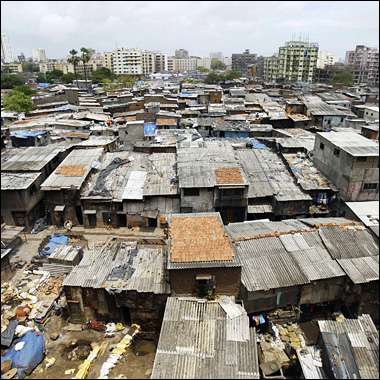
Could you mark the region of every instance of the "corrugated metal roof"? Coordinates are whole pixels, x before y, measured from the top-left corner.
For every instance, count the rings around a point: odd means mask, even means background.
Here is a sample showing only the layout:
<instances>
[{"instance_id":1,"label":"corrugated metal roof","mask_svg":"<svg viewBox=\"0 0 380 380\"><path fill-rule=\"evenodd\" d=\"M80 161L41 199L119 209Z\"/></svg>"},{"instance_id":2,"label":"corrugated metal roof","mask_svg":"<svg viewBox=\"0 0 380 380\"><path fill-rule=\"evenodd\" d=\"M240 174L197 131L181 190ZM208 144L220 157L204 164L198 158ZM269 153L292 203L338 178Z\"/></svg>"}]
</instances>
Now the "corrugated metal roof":
<instances>
[{"instance_id":1,"label":"corrugated metal roof","mask_svg":"<svg viewBox=\"0 0 380 380\"><path fill-rule=\"evenodd\" d=\"M170 292L168 283L165 272L166 260L166 255L164 249L160 247L137 246L136 242L128 242L120 240L112 240L107 243L103 243L95 247L90 251L85 252L81 261L64 280L63 286L71 286L125 290L134 290L138 292L151 292L157 294L166 294Z\"/></svg>"},{"instance_id":2,"label":"corrugated metal roof","mask_svg":"<svg viewBox=\"0 0 380 380\"><path fill-rule=\"evenodd\" d=\"M379 280L379 256L370 256L366 257L362 257L343 259L336 260L350 278L354 284L358 284L373 281Z\"/></svg>"},{"instance_id":3,"label":"corrugated metal roof","mask_svg":"<svg viewBox=\"0 0 380 380\"><path fill-rule=\"evenodd\" d=\"M363 224L368 227L372 227L379 226L379 201L368 201L366 202L346 202L346 204L350 209Z\"/></svg>"},{"instance_id":4,"label":"corrugated metal roof","mask_svg":"<svg viewBox=\"0 0 380 380\"><path fill-rule=\"evenodd\" d=\"M344 378L354 378L354 374L358 378L363 378L374 379L379 378L379 334L370 316L365 313L356 319L346 319L342 321L318 321L318 325L324 342L326 347L330 366L334 374L344 374L348 375ZM340 358L345 358L345 364L343 367Z\"/></svg>"},{"instance_id":5,"label":"corrugated metal roof","mask_svg":"<svg viewBox=\"0 0 380 380\"><path fill-rule=\"evenodd\" d=\"M372 235L363 227L360 229L352 227L323 227L319 229L319 233L331 256L335 259L342 259L359 257L374 256L379 254L379 249L378 244Z\"/></svg>"},{"instance_id":6,"label":"corrugated metal roof","mask_svg":"<svg viewBox=\"0 0 380 380\"><path fill-rule=\"evenodd\" d=\"M192 378L196 379L203 378L259 378L258 360L255 329L249 328L248 317L242 307L242 315L230 319L217 301L208 301L191 298L179 298L169 297L167 302L158 345L151 378L156 379L173 378Z\"/></svg>"},{"instance_id":7,"label":"corrugated metal roof","mask_svg":"<svg viewBox=\"0 0 380 380\"><path fill-rule=\"evenodd\" d=\"M103 153L103 148L93 148L95 149L79 150L73 150L55 170L43 183L40 189L46 191L50 190L71 189L79 190L92 169L95 161L99 161ZM80 173L73 173L70 177L69 173L61 173L61 169L70 166L81 167Z\"/></svg>"}]
</instances>

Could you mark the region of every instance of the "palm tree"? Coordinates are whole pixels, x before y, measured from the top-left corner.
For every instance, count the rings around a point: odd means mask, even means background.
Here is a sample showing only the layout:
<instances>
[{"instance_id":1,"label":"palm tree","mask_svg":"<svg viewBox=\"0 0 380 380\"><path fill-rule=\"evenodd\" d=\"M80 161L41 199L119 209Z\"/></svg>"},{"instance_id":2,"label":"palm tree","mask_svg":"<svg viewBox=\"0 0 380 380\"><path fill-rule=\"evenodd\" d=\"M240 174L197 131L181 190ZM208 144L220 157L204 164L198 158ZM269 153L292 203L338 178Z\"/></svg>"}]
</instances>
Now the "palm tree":
<instances>
[{"instance_id":1,"label":"palm tree","mask_svg":"<svg viewBox=\"0 0 380 380\"><path fill-rule=\"evenodd\" d=\"M81 59L77 56L78 52L74 49L73 49L69 51L70 57L68 58L68 62L72 64L73 64L74 69L74 73L77 85L78 87L78 82L77 71L76 69L78 64L80 60Z\"/></svg>"},{"instance_id":2,"label":"palm tree","mask_svg":"<svg viewBox=\"0 0 380 380\"><path fill-rule=\"evenodd\" d=\"M86 83L87 91L88 89L87 78L87 74L86 65L89 61L91 58L91 54L90 50L84 47L83 47L80 49L82 54L81 59L83 63L84 72Z\"/></svg>"}]
</instances>

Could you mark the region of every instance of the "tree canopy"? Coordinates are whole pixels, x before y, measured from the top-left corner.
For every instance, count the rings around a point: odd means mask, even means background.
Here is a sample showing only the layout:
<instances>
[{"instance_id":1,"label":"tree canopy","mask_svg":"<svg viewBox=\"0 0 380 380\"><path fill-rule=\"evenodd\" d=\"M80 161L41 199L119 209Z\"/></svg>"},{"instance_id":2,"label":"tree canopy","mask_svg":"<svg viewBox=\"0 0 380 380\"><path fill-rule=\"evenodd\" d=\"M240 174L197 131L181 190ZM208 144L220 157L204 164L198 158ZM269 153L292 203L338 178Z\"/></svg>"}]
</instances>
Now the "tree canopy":
<instances>
[{"instance_id":1,"label":"tree canopy","mask_svg":"<svg viewBox=\"0 0 380 380\"><path fill-rule=\"evenodd\" d=\"M211 69L214 70L224 70L226 69L226 65L218 59L217 58L213 58L211 61Z\"/></svg>"},{"instance_id":2,"label":"tree canopy","mask_svg":"<svg viewBox=\"0 0 380 380\"><path fill-rule=\"evenodd\" d=\"M236 79L240 77L240 73L236 71L232 70L230 70L223 74L220 74L214 71L210 72L205 79L205 83L210 84L217 84L223 81Z\"/></svg>"},{"instance_id":3,"label":"tree canopy","mask_svg":"<svg viewBox=\"0 0 380 380\"><path fill-rule=\"evenodd\" d=\"M344 70L342 70L334 72L330 80L330 84L334 85L340 83L338 84L343 84L348 86L352 85L353 81L353 76L351 71L346 69Z\"/></svg>"},{"instance_id":4,"label":"tree canopy","mask_svg":"<svg viewBox=\"0 0 380 380\"><path fill-rule=\"evenodd\" d=\"M35 72L39 72L39 65L32 62L25 62L23 63L22 64L23 72L31 72L29 73Z\"/></svg>"},{"instance_id":5,"label":"tree canopy","mask_svg":"<svg viewBox=\"0 0 380 380\"><path fill-rule=\"evenodd\" d=\"M15 86L19 86L25 84L25 80L24 76L20 75L12 74L6 74L2 73L1 78L1 88L4 89L11 89L15 87Z\"/></svg>"},{"instance_id":6,"label":"tree canopy","mask_svg":"<svg viewBox=\"0 0 380 380\"><path fill-rule=\"evenodd\" d=\"M94 83L100 83L106 79L112 80L114 77L113 73L107 68L101 67L103 68L93 71L91 76Z\"/></svg>"},{"instance_id":7,"label":"tree canopy","mask_svg":"<svg viewBox=\"0 0 380 380\"><path fill-rule=\"evenodd\" d=\"M200 72L209 72L209 69L206 68L202 66L200 66L196 69Z\"/></svg>"},{"instance_id":8,"label":"tree canopy","mask_svg":"<svg viewBox=\"0 0 380 380\"><path fill-rule=\"evenodd\" d=\"M37 92L30 87L24 84L19 86L14 87L14 89L12 90L20 92L28 96L34 95Z\"/></svg>"},{"instance_id":9,"label":"tree canopy","mask_svg":"<svg viewBox=\"0 0 380 380\"><path fill-rule=\"evenodd\" d=\"M5 110L22 113L22 112L26 113L31 111L33 108L33 103L31 98L32 97L20 91L13 89L9 94L4 97L4 103L3 101L4 108Z\"/></svg>"}]
</instances>

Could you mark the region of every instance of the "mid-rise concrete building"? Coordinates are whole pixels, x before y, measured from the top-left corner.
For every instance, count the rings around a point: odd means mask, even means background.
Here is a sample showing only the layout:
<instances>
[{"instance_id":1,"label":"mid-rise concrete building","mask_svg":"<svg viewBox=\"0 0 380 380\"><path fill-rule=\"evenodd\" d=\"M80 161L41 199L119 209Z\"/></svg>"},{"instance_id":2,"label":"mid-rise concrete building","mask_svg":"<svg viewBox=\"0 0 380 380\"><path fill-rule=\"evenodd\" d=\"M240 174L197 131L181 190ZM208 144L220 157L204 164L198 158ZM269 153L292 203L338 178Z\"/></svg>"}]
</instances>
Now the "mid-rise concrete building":
<instances>
[{"instance_id":1,"label":"mid-rise concrete building","mask_svg":"<svg viewBox=\"0 0 380 380\"><path fill-rule=\"evenodd\" d=\"M137 49L116 48L113 52L113 72L116 74L141 75L143 74L143 55L141 51Z\"/></svg>"},{"instance_id":2,"label":"mid-rise concrete building","mask_svg":"<svg viewBox=\"0 0 380 380\"><path fill-rule=\"evenodd\" d=\"M159 73L168 71L168 58L167 54L156 52L155 55L155 73Z\"/></svg>"},{"instance_id":3,"label":"mid-rise concrete building","mask_svg":"<svg viewBox=\"0 0 380 380\"><path fill-rule=\"evenodd\" d=\"M194 57L190 57L188 58L175 58L174 67L174 71L179 72L186 72L195 71L197 68L197 64L198 58Z\"/></svg>"},{"instance_id":4,"label":"mid-rise concrete building","mask_svg":"<svg viewBox=\"0 0 380 380\"><path fill-rule=\"evenodd\" d=\"M313 159L316 166L321 172L339 188L342 199L346 201L373 201L379 199L379 147L377 143L354 132L321 132L316 134Z\"/></svg>"},{"instance_id":5,"label":"mid-rise concrete building","mask_svg":"<svg viewBox=\"0 0 380 380\"><path fill-rule=\"evenodd\" d=\"M275 82L277 78L278 68L278 56L274 55L270 57L266 57L264 60L264 80L270 82Z\"/></svg>"},{"instance_id":6,"label":"mid-rise concrete building","mask_svg":"<svg viewBox=\"0 0 380 380\"><path fill-rule=\"evenodd\" d=\"M292 82L313 82L315 70L317 66L318 50L318 44L300 41L290 41L284 44L286 45L279 48L279 58L278 63L277 80L281 78L285 81Z\"/></svg>"},{"instance_id":7,"label":"mid-rise concrete building","mask_svg":"<svg viewBox=\"0 0 380 380\"><path fill-rule=\"evenodd\" d=\"M337 58L331 53L323 51L319 51L318 54L317 64L317 68L321 68L321 69L325 68L326 65L332 65L336 63L337 62Z\"/></svg>"},{"instance_id":8,"label":"mid-rise concrete building","mask_svg":"<svg viewBox=\"0 0 380 380\"><path fill-rule=\"evenodd\" d=\"M366 83L372 86L379 86L379 54L378 49L369 47L362 45L357 45L354 51L346 51L346 58L345 63L348 65L353 66L354 70L353 72L354 76L354 84Z\"/></svg>"},{"instance_id":9,"label":"mid-rise concrete building","mask_svg":"<svg viewBox=\"0 0 380 380\"><path fill-rule=\"evenodd\" d=\"M203 67L209 70L211 69L211 63L213 58L209 57L205 57L201 58L198 58L197 61L197 67Z\"/></svg>"},{"instance_id":10,"label":"mid-rise concrete building","mask_svg":"<svg viewBox=\"0 0 380 380\"><path fill-rule=\"evenodd\" d=\"M142 62L143 74L148 75L156 72L155 67L155 62L156 58L155 57L155 53L147 51L143 51L142 54Z\"/></svg>"},{"instance_id":11,"label":"mid-rise concrete building","mask_svg":"<svg viewBox=\"0 0 380 380\"><path fill-rule=\"evenodd\" d=\"M237 71L241 73L243 75L247 75L249 70L250 66L256 64L257 60L257 55L252 53L250 53L249 49L247 49L242 53L236 54L232 54L232 69Z\"/></svg>"},{"instance_id":12,"label":"mid-rise concrete building","mask_svg":"<svg viewBox=\"0 0 380 380\"><path fill-rule=\"evenodd\" d=\"M223 53L221 52L211 52L210 54L210 58L213 59L217 59L221 61L223 61Z\"/></svg>"},{"instance_id":13,"label":"mid-rise concrete building","mask_svg":"<svg viewBox=\"0 0 380 380\"><path fill-rule=\"evenodd\" d=\"M103 56L104 56L104 67L112 71L113 71L113 53L111 52L105 52Z\"/></svg>"},{"instance_id":14,"label":"mid-rise concrete building","mask_svg":"<svg viewBox=\"0 0 380 380\"><path fill-rule=\"evenodd\" d=\"M38 62L44 62L47 60L46 55L46 53L44 49L38 48L32 50L32 55L33 61Z\"/></svg>"},{"instance_id":15,"label":"mid-rise concrete building","mask_svg":"<svg viewBox=\"0 0 380 380\"><path fill-rule=\"evenodd\" d=\"M23 72L22 64L20 63L1 63L1 72L13 74L15 74Z\"/></svg>"}]
</instances>

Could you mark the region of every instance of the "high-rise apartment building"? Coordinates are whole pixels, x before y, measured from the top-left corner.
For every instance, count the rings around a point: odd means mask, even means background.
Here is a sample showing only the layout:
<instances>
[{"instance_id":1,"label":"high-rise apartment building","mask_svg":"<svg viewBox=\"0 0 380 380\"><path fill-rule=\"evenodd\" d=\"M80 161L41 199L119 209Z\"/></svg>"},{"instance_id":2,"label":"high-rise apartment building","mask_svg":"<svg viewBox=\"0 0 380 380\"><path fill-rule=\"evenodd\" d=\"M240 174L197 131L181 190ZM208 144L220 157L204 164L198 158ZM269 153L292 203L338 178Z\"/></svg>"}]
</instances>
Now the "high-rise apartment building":
<instances>
[{"instance_id":1,"label":"high-rise apartment building","mask_svg":"<svg viewBox=\"0 0 380 380\"><path fill-rule=\"evenodd\" d=\"M12 49L10 45L8 37L5 33L1 33L1 62L4 63L9 63L13 62L13 54Z\"/></svg>"},{"instance_id":2,"label":"high-rise apartment building","mask_svg":"<svg viewBox=\"0 0 380 380\"><path fill-rule=\"evenodd\" d=\"M354 84L367 83L368 85L377 86L379 85L379 51L375 48L367 47L363 45L357 45L354 51L346 51L346 56L345 63L353 68L354 79Z\"/></svg>"},{"instance_id":3,"label":"high-rise apartment building","mask_svg":"<svg viewBox=\"0 0 380 380\"><path fill-rule=\"evenodd\" d=\"M232 54L232 70L238 71L239 72L243 75L248 75L250 67L256 64L257 60L257 55L255 54L250 53L249 49L246 49L243 53L237 54Z\"/></svg>"},{"instance_id":4,"label":"high-rise apartment building","mask_svg":"<svg viewBox=\"0 0 380 380\"><path fill-rule=\"evenodd\" d=\"M138 49L134 49L118 48L113 51L112 55L113 63L113 72L116 74L141 75L143 74L143 53Z\"/></svg>"},{"instance_id":5,"label":"high-rise apartment building","mask_svg":"<svg viewBox=\"0 0 380 380\"><path fill-rule=\"evenodd\" d=\"M197 61L197 68L200 67L206 68L206 69L210 70L211 68L211 63L214 58L210 57L205 57L201 58L198 58ZM211 57L211 54L210 55Z\"/></svg>"},{"instance_id":6,"label":"high-rise apartment building","mask_svg":"<svg viewBox=\"0 0 380 380\"><path fill-rule=\"evenodd\" d=\"M183 49L177 49L175 52L175 58L182 59L189 58L189 54L187 50Z\"/></svg>"},{"instance_id":7,"label":"high-rise apartment building","mask_svg":"<svg viewBox=\"0 0 380 380\"><path fill-rule=\"evenodd\" d=\"M332 65L336 63L338 58L331 53L323 51L319 51L318 54L317 64L317 68L323 69L326 66Z\"/></svg>"},{"instance_id":8,"label":"high-rise apartment building","mask_svg":"<svg viewBox=\"0 0 380 380\"><path fill-rule=\"evenodd\" d=\"M170 72L174 72L175 70L175 59L176 61L175 57L168 57L167 62L167 70Z\"/></svg>"},{"instance_id":9,"label":"high-rise apartment building","mask_svg":"<svg viewBox=\"0 0 380 380\"><path fill-rule=\"evenodd\" d=\"M318 53L318 44L300 41L288 41L284 46L279 48L278 58L279 57L278 65L277 80L281 78L282 79L289 82L306 82L310 83L313 82L314 73L317 65Z\"/></svg>"},{"instance_id":10,"label":"high-rise apartment building","mask_svg":"<svg viewBox=\"0 0 380 380\"><path fill-rule=\"evenodd\" d=\"M104 58L104 67L110 70L111 71L113 71L113 53L111 52L106 52L103 54Z\"/></svg>"},{"instance_id":11,"label":"high-rise apartment building","mask_svg":"<svg viewBox=\"0 0 380 380\"><path fill-rule=\"evenodd\" d=\"M44 49L38 48L32 50L32 58L34 62L46 62L46 54Z\"/></svg>"}]
</instances>

